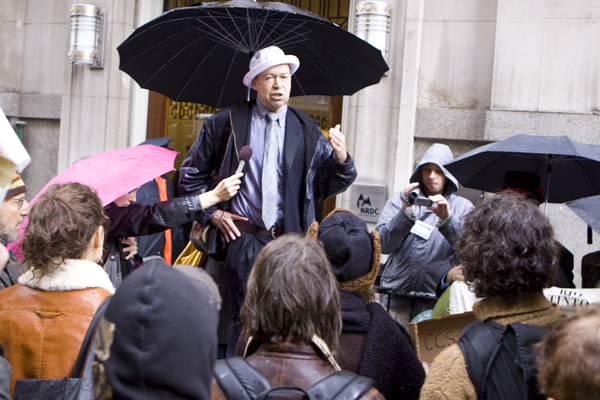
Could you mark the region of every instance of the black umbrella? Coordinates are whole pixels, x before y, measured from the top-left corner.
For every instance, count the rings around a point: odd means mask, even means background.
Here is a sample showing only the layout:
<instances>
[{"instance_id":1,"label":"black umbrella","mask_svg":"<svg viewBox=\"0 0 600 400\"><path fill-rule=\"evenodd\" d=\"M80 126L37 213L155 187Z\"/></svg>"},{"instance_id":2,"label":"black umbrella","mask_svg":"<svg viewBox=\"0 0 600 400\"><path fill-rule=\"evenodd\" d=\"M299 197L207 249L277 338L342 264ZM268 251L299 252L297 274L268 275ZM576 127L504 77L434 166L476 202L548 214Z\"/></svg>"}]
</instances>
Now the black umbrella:
<instances>
[{"instance_id":1,"label":"black umbrella","mask_svg":"<svg viewBox=\"0 0 600 400\"><path fill-rule=\"evenodd\" d=\"M294 76L291 96L316 94L327 95L350 95L367 86L378 83L383 74L389 69L380 51L356 36L324 18L288 4L273 2L256 2L249 0L235 0L222 3L210 3L172 10L138 28L117 49L120 56L120 69L130 75L141 87L161 93L176 101L195 102L218 107L226 106L248 99L248 90L241 81L248 71L250 58L258 50L273 45L280 47L285 53L297 56L300 61L300 68Z\"/></svg>"},{"instance_id":2,"label":"black umbrella","mask_svg":"<svg viewBox=\"0 0 600 400\"><path fill-rule=\"evenodd\" d=\"M546 202L559 203L600 194L600 146L578 142L565 136L542 136L516 135L502 141L486 145L473 150L454 160L445 166L458 180L465 187L492 192L502 189L505 173L509 171L523 171L538 174L541 178L541 188L545 188Z\"/></svg>"}]
</instances>

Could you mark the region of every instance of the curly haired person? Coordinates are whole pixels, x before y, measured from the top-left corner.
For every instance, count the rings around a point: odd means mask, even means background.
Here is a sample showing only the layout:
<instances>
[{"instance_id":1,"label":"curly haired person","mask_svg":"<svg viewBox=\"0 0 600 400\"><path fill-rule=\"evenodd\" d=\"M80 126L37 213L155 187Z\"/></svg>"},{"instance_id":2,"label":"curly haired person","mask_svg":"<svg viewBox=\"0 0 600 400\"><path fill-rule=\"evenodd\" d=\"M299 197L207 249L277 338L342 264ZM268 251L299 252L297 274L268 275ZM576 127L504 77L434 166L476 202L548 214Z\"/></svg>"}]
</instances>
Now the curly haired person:
<instances>
[{"instance_id":1,"label":"curly haired person","mask_svg":"<svg viewBox=\"0 0 600 400\"><path fill-rule=\"evenodd\" d=\"M543 289L551 286L556 276L556 261L557 251L553 239L553 230L548 220L532 202L526 200L522 194L507 192L492 196L476 206L465 218L463 226L457 235L455 245L457 258L464 266L465 281L474 289L476 296L485 298L474 305L473 310L477 318L482 321L492 321L502 325L517 323L549 328L564 318L564 314L543 296ZM464 356L458 344L454 344L438 355L432 364L421 392L421 399L456 399L475 400L479 397L469 375Z\"/></svg>"},{"instance_id":2,"label":"curly haired person","mask_svg":"<svg viewBox=\"0 0 600 400\"><path fill-rule=\"evenodd\" d=\"M600 308L590 306L579 309L577 314L558 325L547 335L537 347L540 355L538 362L538 379L541 391L551 400L594 400L600 398L600 374L598 374L598 368L600 364Z\"/></svg>"}]
</instances>

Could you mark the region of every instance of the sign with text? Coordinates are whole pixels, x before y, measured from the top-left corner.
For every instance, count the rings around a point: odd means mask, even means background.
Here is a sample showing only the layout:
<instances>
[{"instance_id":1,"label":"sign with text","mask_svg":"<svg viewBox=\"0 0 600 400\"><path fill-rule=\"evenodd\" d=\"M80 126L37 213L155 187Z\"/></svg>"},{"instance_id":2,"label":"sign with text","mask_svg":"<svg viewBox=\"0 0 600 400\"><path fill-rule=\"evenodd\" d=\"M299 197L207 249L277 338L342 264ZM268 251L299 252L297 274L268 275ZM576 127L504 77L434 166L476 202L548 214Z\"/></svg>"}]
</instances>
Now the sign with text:
<instances>
[{"instance_id":1,"label":"sign with text","mask_svg":"<svg viewBox=\"0 0 600 400\"><path fill-rule=\"evenodd\" d=\"M366 222L377 222L385 205L386 199L386 187L381 185L369 185L355 184L351 186L351 210L353 211Z\"/></svg>"},{"instance_id":2,"label":"sign with text","mask_svg":"<svg viewBox=\"0 0 600 400\"><path fill-rule=\"evenodd\" d=\"M473 312L466 312L466 313L450 315L445 317L421 321L417 323L412 323L408 325L408 329L414 344L419 360L431 363L438 354L453 344L455 344L462 335L462 329L467 325L477 320Z\"/></svg>"},{"instance_id":3,"label":"sign with text","mask_svg":"<svg viewBox=\"0 0 600 400\"><path fill-rule=\"evenodd\" d=\"M560 307L571 306L586 306L592 304L596 304L600 303L600 289L589 288L583 289L576 289L566 288L552 287L544 290L545 297L552 302L559 305Z\"/></svg>"}]
</instances>

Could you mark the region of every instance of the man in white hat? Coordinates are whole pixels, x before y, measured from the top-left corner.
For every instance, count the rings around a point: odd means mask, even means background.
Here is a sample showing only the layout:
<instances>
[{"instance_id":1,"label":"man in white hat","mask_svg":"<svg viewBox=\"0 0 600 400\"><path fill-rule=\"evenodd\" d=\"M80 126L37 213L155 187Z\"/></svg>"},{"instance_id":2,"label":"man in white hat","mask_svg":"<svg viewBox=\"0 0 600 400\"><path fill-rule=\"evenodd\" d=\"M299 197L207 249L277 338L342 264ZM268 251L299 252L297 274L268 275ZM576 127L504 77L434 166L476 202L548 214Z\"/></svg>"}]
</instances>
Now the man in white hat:
<instances>
[{"instance_id":1,"label":"man in white hat","mask_svg":"<svg viewBox=\"0 0 600 400\"><path fill-rule=\"evenodd\" d=\"M199 222L203 227L211 223L219 227L220 236L209 242L209 252L214 257L225 261L227 280L235 323L244 298L246 281L258 253L267 242L284 233L304 233L316 218L316 210L326 198L342 192L354 181L357 175L353 160L347 152L345 141L339 125L329 130L329 142L325 137L314 120L302 112L287 106L294 74L299 66L298 57L287 55L278 47L273 46L257 51L250 61L250 69L242 82L257 92L257 99L223 109L206 121L184 160L180 173L180 196L206 192L217 182L233 173L239 165L239 151L245 144L253 150L252 156L244 170L245 176L239 194L231 200L231 205L223 204L204 209ZM236 324L230 335L228 355L234 354L240 326Z\"/></svg>"}]
</instances>

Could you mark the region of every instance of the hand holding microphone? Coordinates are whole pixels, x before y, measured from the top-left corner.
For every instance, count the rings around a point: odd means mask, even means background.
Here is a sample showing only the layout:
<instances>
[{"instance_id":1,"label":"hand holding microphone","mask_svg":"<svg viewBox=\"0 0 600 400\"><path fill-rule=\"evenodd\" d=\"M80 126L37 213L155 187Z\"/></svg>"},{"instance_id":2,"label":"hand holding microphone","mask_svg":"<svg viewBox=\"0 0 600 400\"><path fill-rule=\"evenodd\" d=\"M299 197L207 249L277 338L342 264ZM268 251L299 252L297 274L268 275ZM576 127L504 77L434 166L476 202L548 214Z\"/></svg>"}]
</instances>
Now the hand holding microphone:
<instances>
[{"instance_id":1,"label":"hand holding microphone","mask_svg":"<svg viewBox=\"0 0 600 400\"><path fill-rule=\"evenodd\" d=\"M242 171L245 165L250 159L252 156L252 149L248 146L244 146L240 151L240 163L235 174L222 180L215 189L206 193L200 195L200 199L203 210L204 209L220 202L227 200L236 195L240 188L241 182L241 178L243 175Z\"/></svg>"}]
</instances>

